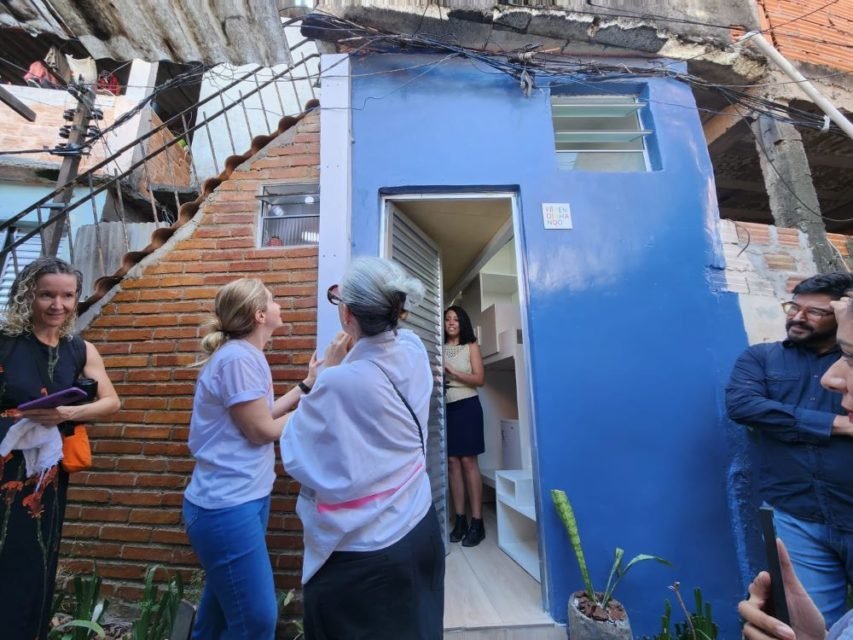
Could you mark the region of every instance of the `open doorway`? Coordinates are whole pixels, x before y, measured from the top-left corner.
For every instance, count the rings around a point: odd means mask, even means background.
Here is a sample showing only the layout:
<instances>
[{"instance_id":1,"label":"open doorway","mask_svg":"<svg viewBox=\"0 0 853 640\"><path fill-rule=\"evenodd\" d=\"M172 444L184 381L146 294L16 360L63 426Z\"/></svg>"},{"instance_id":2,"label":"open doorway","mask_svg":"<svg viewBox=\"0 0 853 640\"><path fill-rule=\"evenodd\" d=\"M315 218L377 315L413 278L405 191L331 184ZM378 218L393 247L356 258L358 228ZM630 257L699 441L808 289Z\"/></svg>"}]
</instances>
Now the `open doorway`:
<instances>
[{"instance_id":1,"label":"open doorway","mask_svg":"<svg viewBox=\"0 0 853 640\"><path fill-rule=\"evenodd\" d=\"M447 562L445 632L469 633L473 629L516 628L525 638L548 637L555 624L544 608L540 569L530 415L528 393L530 380L525 353L523 304L526 299L516 240L516 195L512 193L410 193L383 196L382 254L396 260L425 283L428 295L423 305L409 317L406 325L423 338L433 367L435 386L431 405L427 462L436 506L443 526L448 550ZM484 517L488 536L479 546L467 548L448 542L449 505L443 389L443 309L455 303L467 310L477 335L485 370L485 385L478 390L484 416L485 452L478 457L484 485Z\"/></svg>"}]
</instances>

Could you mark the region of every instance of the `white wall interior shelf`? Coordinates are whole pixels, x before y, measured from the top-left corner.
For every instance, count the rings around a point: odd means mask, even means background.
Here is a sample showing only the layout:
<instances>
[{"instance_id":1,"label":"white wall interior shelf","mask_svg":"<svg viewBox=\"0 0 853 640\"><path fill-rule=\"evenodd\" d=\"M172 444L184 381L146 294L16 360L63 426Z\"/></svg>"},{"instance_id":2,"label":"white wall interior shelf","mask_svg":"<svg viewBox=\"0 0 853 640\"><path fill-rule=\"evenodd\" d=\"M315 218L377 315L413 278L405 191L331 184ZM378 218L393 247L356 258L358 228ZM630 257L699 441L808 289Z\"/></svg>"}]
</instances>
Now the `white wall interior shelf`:
<instances>
[{"instance_id":1,"label":"white wall interior shelf","mask_svg":"<svg viewBox=\"0 0 853 640\"><path fill-rule=\"evenodd\" d=\"M536 580L540 581L535 505L533 501L533 485L532 476L529 470L500 470L495 472L496 488L496 504L498 528L498 546Z\"/></svg>"},{"instance_id":2,"label":"white wall interior shelf","mask_svg":"<svg viewBox=\"0 0 853 640\"><path fill-rule=\"evenodd\" d=\"M521 326L520 317L520 311L519 306L511 303L496 303L483 310L480 319L480 345L482 356L486 358L499 352L500 346L500 335L504 332L509 330L515 332Z\"/></svg>"}]
</instances>

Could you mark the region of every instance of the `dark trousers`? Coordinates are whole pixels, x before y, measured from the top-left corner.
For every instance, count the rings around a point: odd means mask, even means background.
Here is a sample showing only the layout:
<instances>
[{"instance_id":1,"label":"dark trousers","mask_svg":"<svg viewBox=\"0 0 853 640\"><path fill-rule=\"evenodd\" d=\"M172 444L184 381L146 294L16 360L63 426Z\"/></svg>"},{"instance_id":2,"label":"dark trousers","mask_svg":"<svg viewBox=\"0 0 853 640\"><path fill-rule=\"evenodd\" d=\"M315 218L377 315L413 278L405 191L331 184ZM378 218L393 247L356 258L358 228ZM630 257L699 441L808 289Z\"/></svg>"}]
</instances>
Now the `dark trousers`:
<instances>
[{"instance_id":1,"label":"dark trousers","mask_svg":"<svg viewBox=\"0 0 853 640\"><path fill-rule=\"evenodd\" d=\"M443 631L445 552L436 512L432 506L419 524L400 541L382 550L369 552L335 552L304 587L304 626L306 640L442 640Z\"/></svg>"}]
</instances>

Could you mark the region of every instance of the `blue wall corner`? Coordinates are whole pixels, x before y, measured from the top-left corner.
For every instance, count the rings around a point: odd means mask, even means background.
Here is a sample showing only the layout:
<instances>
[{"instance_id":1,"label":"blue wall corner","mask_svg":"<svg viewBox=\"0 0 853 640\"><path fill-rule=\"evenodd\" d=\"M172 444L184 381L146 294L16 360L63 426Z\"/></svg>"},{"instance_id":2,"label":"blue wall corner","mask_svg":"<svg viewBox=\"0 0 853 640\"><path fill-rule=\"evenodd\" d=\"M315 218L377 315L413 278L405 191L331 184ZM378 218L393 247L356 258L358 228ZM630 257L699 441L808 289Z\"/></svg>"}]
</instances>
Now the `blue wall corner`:
<instances>
[{"instance_id":1,"label":"blue wall corner","mask_svg":"<svg viewBox=\"0 0 853 640\"><path fill-rule=\"evenodd\" d=\"M687 595L698 585L714 607L723 639L740 635L735 607L752 567L751 500L746 435L726 420L721 396L732 362L747 343L736 295L719 292L710 275L724 265L718 234L712 170L690 88L673 80L649 78L642 83L655 133L656 170L644 173L561 172L557 167L547 87L524 97L513 79L458 59L427 66L443 58L397 54L353 57L353 252L378 253L381 188L412 186L518 185L524 261L527 284L530 365L533 375L541 531L546 558L551 615L565 622L568 595L583 586L567 538L550 502L550 489L565 489L574 505L594 582L602 589L617 545L630 557L638 553L657 554L675 563L672 568L646 562L632 569L615 595L626 605L637 637L657 631L669 585L678 579ZM541 203L569 202L573 210L573 231L543 229Z\"/></svg>"}]
</instances>

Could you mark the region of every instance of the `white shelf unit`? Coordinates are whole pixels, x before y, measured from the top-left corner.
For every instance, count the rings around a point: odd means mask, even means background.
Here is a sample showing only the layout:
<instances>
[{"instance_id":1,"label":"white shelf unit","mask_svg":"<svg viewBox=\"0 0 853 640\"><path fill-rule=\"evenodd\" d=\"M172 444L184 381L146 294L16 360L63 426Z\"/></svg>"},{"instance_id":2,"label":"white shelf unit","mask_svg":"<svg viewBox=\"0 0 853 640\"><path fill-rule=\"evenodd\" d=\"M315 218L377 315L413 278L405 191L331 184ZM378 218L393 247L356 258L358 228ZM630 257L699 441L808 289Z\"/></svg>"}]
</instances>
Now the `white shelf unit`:
<instances>
[{"instance_id":1,"label":"white shelf unit","mask_svg":"<svg viewBox=\"0 0 853 640\"><path fill-rule=\"evenodd\" d=\"M536 580L540 582L536 512L533 497L533 480L529 470L499 470L495 472L496 488L496 501L498 536L498 546Z\"/></svg>"}]
</instances>

